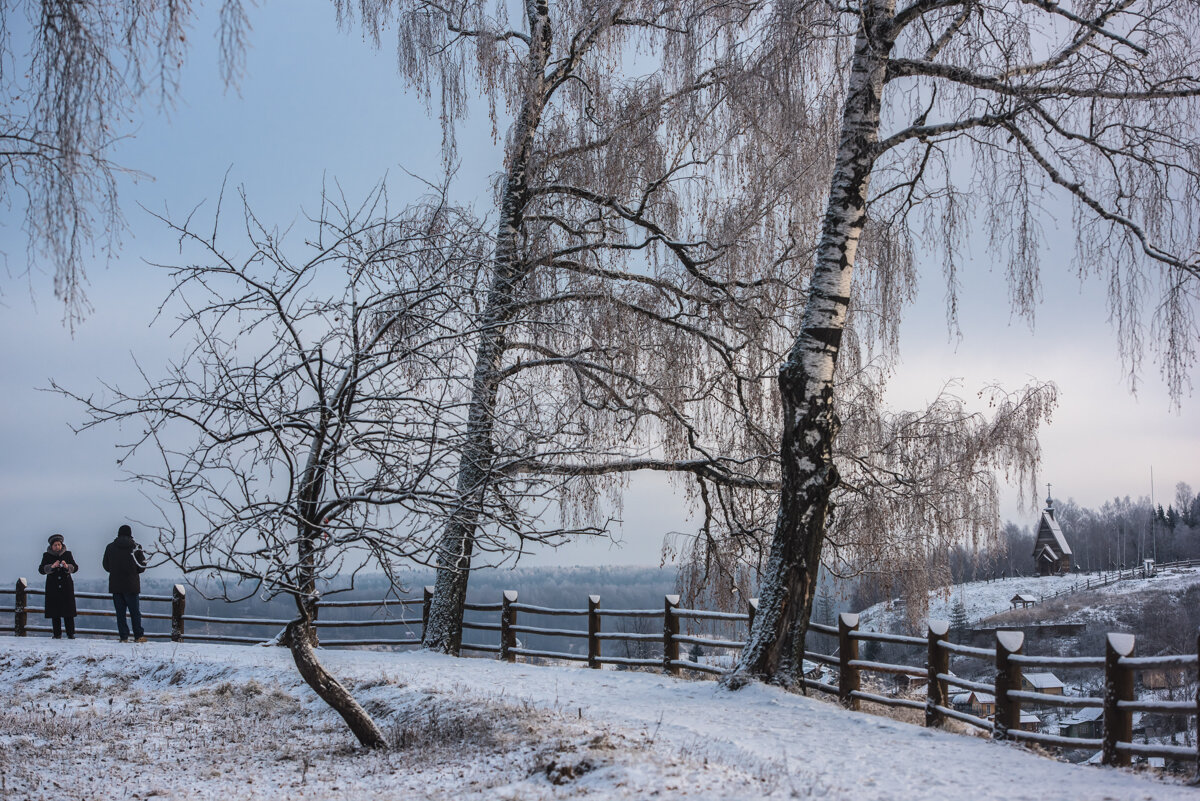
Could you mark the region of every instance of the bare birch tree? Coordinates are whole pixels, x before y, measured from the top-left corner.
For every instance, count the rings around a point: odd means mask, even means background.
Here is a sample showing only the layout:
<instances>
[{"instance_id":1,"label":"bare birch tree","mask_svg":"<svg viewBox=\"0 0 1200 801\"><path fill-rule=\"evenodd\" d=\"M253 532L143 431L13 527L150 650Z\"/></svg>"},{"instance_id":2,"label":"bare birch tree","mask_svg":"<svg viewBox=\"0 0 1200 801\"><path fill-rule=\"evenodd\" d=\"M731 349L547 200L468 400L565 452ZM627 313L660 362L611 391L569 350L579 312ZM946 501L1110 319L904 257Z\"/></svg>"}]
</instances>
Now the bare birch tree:
<instances>
[{"instance_id":1,"label":"bare birch tree","mask_svg":"<svg viewBox=\"0 0 1200 801\"><path fill-rule=\"evenodd\" d=\"M112 147L122 134L121 118L131 113L146 92L158 92L165 103L175 97L193 15L192 4L162 0L142 0L134 4L117 0L1 0L0 5L0 173L0 202L23 209L30 268L43 263L53 271L55 296L64 304L67 321L72 325L86 314L85 267L94 246L107 256L114 254L125 224L117 200L117 176L124 171L109 158ZM240 0L221 0L220 32L223 78L231 84L239 75L248 23Z\"/></svg>"},{"instance_id":2,"label":"bare birch tree","mask_svg":"<svg viewBox=\"0 0 1200 801\"><path fill-rule=\"evenodd\" d=\"M712 226L697 226L679 186L710 171L729 129L695 112L694 98L718 83L714 72L688 68L687 15L672 3L525 3L518 23L509 27L502 3L341 3L344 20L357 19L376 36L395 26L402 75L440 103L447 151L452 158L456 123L476 95L490 102L494 123L504 109L511 113L502 175L497 182L499 217L490 288L481 304L467 437L458 468L459 511L449 520L438 548L439 572L425 645L457 653L469 570L480 541L519 552L523 540L603 530L596 501L633 469L684 472L724 483L757 483L757 478L715 448L696 409L714 393L706 364L759 370L741 354L760 326L771 326L773 315L753 310L787 300L774 276L747 281L723 272L722 259L771 206L759 197L742 208L723 203L700 215ZM535 530L510 528L506 545L481 527L477 513L486 497L499 495L516 509L555 494L566 525ZM616 66L640 44L670 54L671 69L630 74ZM736 387L722 401L745 420L755 400ZM793 266L787 257L772 262L780 272Z\"/></svg>"},{"instance_id":3,"label":"bare birch tree","mask_svg":"<svg viewBox=\"0 0 1200 801\"><path fill-rule=\"evenodd\" d=\"M138 468L134 475L165 498L158 551L185 572L232 579L239 593L294 597L298 614L283 636L304 679L344 720L363 745L385 747L382 730L319 660L314 649L316 601L331 584L370 567L394 577L393 567L427 559L437 527L457 502L453 484L463 409L464 340L474 319L461 305L472 297L491 244L471 218L437 197L398 216L389 215L382 189L360 207L324 200L304 261L293 261L285 236L246 214L250 253L237 259L217 246L215 221L208 235L191 222L173 227L186 247L200 249L196 265L170 268L175 284L168 308L183 308L178 329L194 337L186 354L162 379L146 378L146 387L134 393L108 386L105 401L72 394L89 412L83 428L113 423L133 425L121 462L149 448L159 465Z\"/></svg>"},{"instance_id":4,"label":"bare birch tree","mask_svg":"<svg viewBox=\"0 0 1200 801\"><path fill-rule=\"evenodd\" d=\"M805 91L833 96L839 109L839 139L806 307L778 379L782 403L781 494L758 616L748 645L728 683L735 687L755 676L789 684L798 678L815 581L828 527L833 491L844 483L836 458L839 431L836 378L852 299L861 284L894 278L904 265L870 252L871 228L888 228L891 254L920 236L919 219L933 235L932 249L941 252L950 290L949 317L953 326L959 251L974 190L978 190L991 243L1005 258L1013 306L1030 315L1039 297L1040 203L1061 196L1073 204L1079 273L1106 279L1123 355L1135 377L1143 352L1155 353L1174 396L1186 394L1194 361L1198 192L1196 102L1200 89L1195 5L1124 0L1081 3L863 0L843 7L820 3L772 4L761 12L759 69L801 80L796 63L822 63L835 77L826 84L809 81ZM1149 326L1138 316L1154 284L1159 292Z\"/></svg>"}]
</instances>

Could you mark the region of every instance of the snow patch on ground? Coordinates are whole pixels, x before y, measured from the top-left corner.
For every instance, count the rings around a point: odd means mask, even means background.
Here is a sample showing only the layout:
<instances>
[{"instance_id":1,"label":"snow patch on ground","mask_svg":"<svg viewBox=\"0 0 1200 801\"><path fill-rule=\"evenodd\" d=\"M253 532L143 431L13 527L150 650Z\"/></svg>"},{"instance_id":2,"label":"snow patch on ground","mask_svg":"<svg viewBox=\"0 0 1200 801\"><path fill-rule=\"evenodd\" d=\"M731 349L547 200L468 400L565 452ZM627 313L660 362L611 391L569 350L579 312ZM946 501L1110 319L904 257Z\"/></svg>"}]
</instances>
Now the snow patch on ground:
<instances>
[{"instance_id":1,"label":"snow patch on ground","mask_svg":"<svg viewBox=\"0 0 1200 801\"><path fill-rule=\"evenodd\" d=\"M339 719L302 684L285 649L195 644L124 645L98 640L61 641L0 637L0 690L9 702L0 713L0 797L18 799L413 799L687 798L754 799L819 798L834 801L912 801L937 797L1044 801L1049 786L1057 799L1195 800L1195 790L1122 771L1066 765L1008 746L870 716L760 685L731 694L711 682L673 679L660 674L526 665L416 653L322 651L322 657L375 715L397 747L384 753L361 751Z\"/></svg>"}]
</instances>

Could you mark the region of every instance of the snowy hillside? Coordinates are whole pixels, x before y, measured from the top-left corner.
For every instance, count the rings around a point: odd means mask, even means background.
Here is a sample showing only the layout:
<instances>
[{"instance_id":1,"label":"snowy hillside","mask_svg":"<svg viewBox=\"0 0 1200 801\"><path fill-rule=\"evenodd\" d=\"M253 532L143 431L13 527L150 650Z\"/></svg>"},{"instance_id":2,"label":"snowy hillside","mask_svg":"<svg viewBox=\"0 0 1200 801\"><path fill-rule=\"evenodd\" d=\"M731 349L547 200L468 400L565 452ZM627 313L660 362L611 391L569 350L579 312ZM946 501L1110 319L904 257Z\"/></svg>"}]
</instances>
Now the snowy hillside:
<instances>
[{"instance_id":1,"label":"snowy hillside","mask_svg":"<svg viewBox=\"0 0 1200 801\"><path fill-rule=\"evenodd\" d=\"M341 723L299 681L287 651L275 648L197 644L124 645L106 641L2 638L0 642L0 692L9 702L0 714L0 796L15 799L416 799L682 798L743 799L821 798L831 801L908 801L963 798L1044 801L1050 786L1056 799L1195 800L1196 790L1127 772L1063 764L1011 747L961 735L932 731L760 686L729 694L713 683L672 679L656 674L503 664L494 660L449 658L422 653L326 652L324 657L379 720L397 747L386 753L361 753Z\"/></svg>"},{"instance_id":2,"label":"snowy hillside","mask_svg":"<svg viewBox=\"0 0 1200 801\"><path fill-rule=\"evenodd\" d=\"M961 599L971 623L975 623L1011 609L1010 599L1016 594L1027 594L1038 597L1058 592L1086 579L1087 575L1072 575L1061 577L1020 577L956 585L948 590L932 593L929 600L929 619L950 620L953 605ZM1175 591L1200 582L1200 568L1165 569L1153 578L1120 581L1092 591L1109 597L1153 590ZM901 602L891 601L874 605L861 614L862 627L878 631L902 631L907 624L905 610Z\"/></svg>"}]
</instances>

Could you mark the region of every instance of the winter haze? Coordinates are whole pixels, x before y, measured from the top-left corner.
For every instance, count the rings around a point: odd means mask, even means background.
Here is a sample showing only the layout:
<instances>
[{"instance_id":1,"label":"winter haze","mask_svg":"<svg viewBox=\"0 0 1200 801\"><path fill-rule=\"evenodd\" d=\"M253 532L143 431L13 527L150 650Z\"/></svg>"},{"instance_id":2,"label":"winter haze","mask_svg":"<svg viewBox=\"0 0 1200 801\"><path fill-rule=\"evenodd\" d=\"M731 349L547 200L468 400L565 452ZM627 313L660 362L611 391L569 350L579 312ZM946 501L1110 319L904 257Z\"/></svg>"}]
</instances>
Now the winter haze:
<instances>
[{"instance_id":1,"label":"winter haze","mask_svg":"<svg viewBox=\"0 0 1200 801\"><path fill-rule=\"evenodd\" d=\"M237 233L237 190L241 187L261 218L286 226L316 204L323 184L360 198L386 174L395 203L425 190L409 173L437 182L441 173L440 130L418 98L395 76L394 54L388 44L375 51L355 32L338 32L330 3L301 2L254 7L245 76L238 89L224 90L219 79L212 12L195 26L179 101L165 109L149 98L114 158L133 172L121 184L121 201L129 228L119 257L108 268L92 267L87 292L93 309L72 333L43 273L27 274L25 238L16 208L4 208L0 242L5 268L0 324L3 346L0 488L5 519L0 535L8 576L32 572L49 533L62 532L87 573L97 571L102 548L122 522L154 521L158 513L116 465L115 443L138 432L107 430L75 436L69 428L82 417L78 407L41 389L52 379L80 393L102 392L103 382L133 382L136 360L149 372L188 343L173 339L170 315L154 320L168 284L146 262L169 262L178 249L163 225L149 212L180 218L199 205L209 215L226 180L227 227ZM1134 395L1105 310L1104 287L1079 281L1070 267L1070 212L1050 210L1042 222L1054 247L1044 257L1042 299L1034 328L1010 313L1002 269L990 265L986 245L974 244L961 272L961 341L948 333L940 267L925 268L919 301L908 312L902 336L903 364L891 384L894 405L926 401L952 379L966 399L991 381L1014 387L1033 377L1058 383L1062 403L1042 437L1045 460L1040 481L1054 483L1054 494L1093 507L1116 495L1149 495L1153 473L1157 501L1168 503L1179 480L1200 485L1200 411L1191 395L1174 411L1153 363L1143 364ZM529 554L522 564L656 564L667 532L690 530L684 500L669 482L657 476L632 480L615 543L590 542ZM491 208L493 173L500 154L482 107L460 133L460 158L451 194L485 211ZM1004 515L1024 525L1037 515L1011 489Z\"/></svg>"}]
</instances>

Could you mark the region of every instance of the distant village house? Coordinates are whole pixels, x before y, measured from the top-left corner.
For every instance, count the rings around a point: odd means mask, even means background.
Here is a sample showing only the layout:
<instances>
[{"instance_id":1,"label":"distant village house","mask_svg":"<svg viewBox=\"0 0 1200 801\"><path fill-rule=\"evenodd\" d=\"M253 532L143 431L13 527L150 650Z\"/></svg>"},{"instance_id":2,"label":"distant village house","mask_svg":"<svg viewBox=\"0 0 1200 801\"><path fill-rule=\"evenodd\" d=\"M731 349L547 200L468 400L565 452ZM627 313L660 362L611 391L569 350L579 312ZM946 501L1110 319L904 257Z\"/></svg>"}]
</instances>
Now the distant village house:
<instances>
[{"instance_id":1,"label":"distant village house","mask_svg":"<svg viewBox=\"0 0 1200 801\"><path fill-rule=\"evenodd\" d=\"M1158 667L1140 671L1141 684L1146 689L1164 690L1180 688L1184 686L1187 681L1187 672L1182 668L1164 668Z\"/></svg>"},{"instance_id":2,"label":"distant village house","mask_svg":"<svg viewBox=\"0 0 1200 801\"><path fill-rule=\"evenodd\" d=\"M1038 673L1022 673L1022 690L1060 696L1064 695L1064 683L1056 676L1048 671Z\"/></svg>"},{"instance_id":3,"label":"distant village house","mask_svg":"<svg viewBox=\"0 0 1200 801\"><path fill-rule=\"evenodd\" d=\"M1103 733L1103 708L1085 708L1077 711L1070 717L1059 723L1059 736L1083 738L1100 738Z\"/></svg>"},{"instance_id":4,"label":"distant village house","mask_svg":"<svg viewBox=\"0 0 1200 801\"><path fill-rule=\"evenodd\" d=\"M1040 731L1041 721L1039 717L1033 714L1022 711L1020 715L1019 729L1023 731L1036 733Z\"/></svg>"},{"instance_id":5,"label":"distant village house","mask_svg":"<svg viewBox=\"0 0 1200 801\"><path fill-rule=\"evenodd\" d=\"M951 698L953 707L960 711L969 712L977 716L986 718L994 715L996 702L994 695L988 693L976 691L956 693Z\"/></svg>"}]
</instances>

